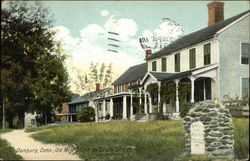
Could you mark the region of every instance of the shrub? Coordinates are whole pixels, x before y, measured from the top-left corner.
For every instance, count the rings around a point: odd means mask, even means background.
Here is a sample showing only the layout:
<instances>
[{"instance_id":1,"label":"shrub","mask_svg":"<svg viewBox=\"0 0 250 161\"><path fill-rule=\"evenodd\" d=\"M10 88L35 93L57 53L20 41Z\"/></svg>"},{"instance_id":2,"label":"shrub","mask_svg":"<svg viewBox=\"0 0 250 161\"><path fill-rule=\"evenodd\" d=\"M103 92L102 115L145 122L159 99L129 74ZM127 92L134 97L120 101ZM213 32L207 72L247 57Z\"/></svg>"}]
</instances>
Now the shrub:
<instances>
[{"instance_id":1,"label":"shrub","mask_svg":"<svg viewBox=\"0 0 250 161\"><path fill-rule=\"evenodd\" d=\"M110 114L106 114L105 118L106 120L110 119Z\"/></svg>"},{"instance_id":2,"label":"shrub","mask_svg":"<svg viewBox=\"0 0 250 161\"><path fill-rule=\"evenodd\" d=\"M89 106L90 107L86 107L84 108L79 112L77 114L77 119L81 122L89 122L93 121L95 116L95 112L94 108Z\"/></svg>"},{"instance_id":3,"label":"shrub","mask_svg":"<svg viewBox=\"0 0 250 161\"><path fill-rule=\"evenodd\" d=\"M182 102L180 105L180 115L181 117L185 117L187 114L189 110L188 103L186 102Z\"/></svg>"}]
</instances>

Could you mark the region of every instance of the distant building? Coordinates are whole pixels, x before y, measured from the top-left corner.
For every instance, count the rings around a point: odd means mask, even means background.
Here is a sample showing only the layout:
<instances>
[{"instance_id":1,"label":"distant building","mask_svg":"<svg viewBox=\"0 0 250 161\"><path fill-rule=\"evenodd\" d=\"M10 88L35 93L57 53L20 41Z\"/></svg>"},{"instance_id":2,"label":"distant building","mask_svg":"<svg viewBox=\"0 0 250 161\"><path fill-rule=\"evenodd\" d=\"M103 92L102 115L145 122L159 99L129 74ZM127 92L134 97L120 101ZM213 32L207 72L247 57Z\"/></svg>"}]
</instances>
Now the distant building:
<instances>
[{"instance_id":1,"label":"distant building","mask_svg":"<svg viewBox=\"0 0 250 161\"><path fill-rule=\"evenodd\" d=\"M96 111L99 104L98 102L94 102L94 98L103 97L108 95L112 92L112 88L110 88L100 89L100 85L98 82L96 85L96 90L91 92L85 93L85 94L74 99L70 102L68 104L68 110L69 108L67 115L69 123L70 122L77 121L76 114L77 116L77 112L81 111L84 107L92 106ZM97 117L97 110L96 112L96 117ZM101 115L102 115L101 111L100 114ZM97 119L97 118L94 119L98 120Z\"/></svg>"}]
</instances>

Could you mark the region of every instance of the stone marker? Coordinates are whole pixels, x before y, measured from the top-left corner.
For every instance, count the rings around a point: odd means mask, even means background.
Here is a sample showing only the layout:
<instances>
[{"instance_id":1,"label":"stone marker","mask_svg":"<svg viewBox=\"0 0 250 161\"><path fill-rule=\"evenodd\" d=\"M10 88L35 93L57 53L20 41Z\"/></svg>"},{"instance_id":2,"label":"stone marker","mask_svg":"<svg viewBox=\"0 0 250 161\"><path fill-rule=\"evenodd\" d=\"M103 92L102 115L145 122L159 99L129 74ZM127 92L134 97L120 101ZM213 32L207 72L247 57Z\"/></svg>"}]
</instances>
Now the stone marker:
<instances>
[{"instance_id":1,"label":"stone marker","mask_svg":"<svg viewBox=\"0 0 250 161\"><path fill-rule=\"evenodd\" d=\"M190 128L191 138L191 154L205 154L205 149L204 132L204 126L202 122L200 121L192 123Z\"/></svg>"},{"instance_id":2,"label":"stone marker","mask_svg":"<svg viewBox=\"0 0 250 161\"><path fill-rule=\"evenodd\" d=\"M194 104L189 111L186 117L183 118L184 122L184 128L186 132L186 142L185 144L186 154L203 154L211 158L230 158L230 159L234 158L234 148L233 150L234 141L233 136L232 119L228 109L227 109L221 104L217 103L213 101L204 101Z\"/></svg>"}]
</instances>

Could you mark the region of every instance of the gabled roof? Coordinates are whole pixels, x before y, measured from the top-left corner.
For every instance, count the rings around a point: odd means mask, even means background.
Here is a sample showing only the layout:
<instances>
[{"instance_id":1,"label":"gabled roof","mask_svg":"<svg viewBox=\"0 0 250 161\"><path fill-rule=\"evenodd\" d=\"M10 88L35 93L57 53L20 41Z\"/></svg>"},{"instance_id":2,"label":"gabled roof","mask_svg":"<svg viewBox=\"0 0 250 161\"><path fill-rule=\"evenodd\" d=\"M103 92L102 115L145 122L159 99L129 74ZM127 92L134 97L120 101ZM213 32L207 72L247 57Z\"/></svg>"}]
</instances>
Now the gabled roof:
<instances>
[{"instance_id":1,"label":"gabled roof","mask_svg":"<svg viewBox=\"0 0 250 161\"><path fill-rule=\"evenodd\" d=\"M123 84L128 82L135 81L139 79L143 78L147 71L147 64L145 63L137 65L131 67L126 71L117 79L112 83L112 85L116 85Z\"/></svg>"},{"instance_id":2,"label":"gabled roof","mask_svg":"<svg viewBox=\"0 0 250 161\"><path fill-rule=\"evenodd\" d=\"M96 97L100 94L107 91L112 90L112 88L104 88L106 89L101 89L99 90L86 93L85 94L74 99L70 102L67 104L74 104L88 102L91 97Z\"/></svg>"},{"instance_id":3,"label":"gabled roof","mask_svg":"<svg viewBox=\"0 0 250 161\"><path fill-rule=\"evenodd\" d=\"M249 10L230 18L210 26L197 31L189 34L185 36L181 37L170 44L159 51L146 58L147 60L159 57L164 55L168 55L173 52L195 44L209 39L213 38L216 33L217 32L225 27L238 19L247 13L250 12L250 10Z\"/></svg>"}]
</instances>

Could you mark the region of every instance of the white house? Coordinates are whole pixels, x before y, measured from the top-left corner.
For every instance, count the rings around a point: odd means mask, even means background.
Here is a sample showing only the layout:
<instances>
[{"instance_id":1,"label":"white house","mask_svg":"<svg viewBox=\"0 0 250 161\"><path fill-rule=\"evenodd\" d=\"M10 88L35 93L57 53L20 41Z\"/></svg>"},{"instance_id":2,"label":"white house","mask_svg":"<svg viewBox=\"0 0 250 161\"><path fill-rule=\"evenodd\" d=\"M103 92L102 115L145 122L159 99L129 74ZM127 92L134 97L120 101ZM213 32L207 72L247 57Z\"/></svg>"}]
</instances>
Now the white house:
<instances>
[{"instance_id":1,"label":"white house","mask_svg":"<svg viewBox=\"0 0 250 161\"><path fill-rule=\"evenodd\" d=\"M139 90L139 104L144 106L144 113L153 113L154 104L159 105L160 101L160 88L156 95L152 95L146 91L149 84L157 84L159 88L163 81L173 81L176 85L176 99L174 112L172 112L173 116L178 116L180 111L178 92L178 86L180 82L191 82L190 103L205 100L209 100L213 99L222 100L224 96L228 94L233 97L237 96L242 97L248 95L249 87L249 59L250 47L249 36L250 34L249 29L250 23L249 16L250 10L246 11L228 19L224 20L224 2L213 1L208 4L208 27L202 29L182 37L176 40L158 52L152 53L150 49L146 51L146 63L134 66L130 68L113 83L114 87L114 94L103 98L104 102L109 101L110 103L109 113L113 116L121 116L115 118L128 119L137 112L133 106L133 98L131 89L136 88ZM166 113L168 108L165 102L163 112Z\"/></svg>"}]
</instances>

